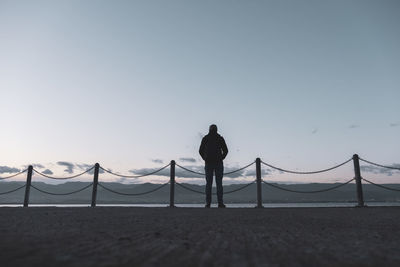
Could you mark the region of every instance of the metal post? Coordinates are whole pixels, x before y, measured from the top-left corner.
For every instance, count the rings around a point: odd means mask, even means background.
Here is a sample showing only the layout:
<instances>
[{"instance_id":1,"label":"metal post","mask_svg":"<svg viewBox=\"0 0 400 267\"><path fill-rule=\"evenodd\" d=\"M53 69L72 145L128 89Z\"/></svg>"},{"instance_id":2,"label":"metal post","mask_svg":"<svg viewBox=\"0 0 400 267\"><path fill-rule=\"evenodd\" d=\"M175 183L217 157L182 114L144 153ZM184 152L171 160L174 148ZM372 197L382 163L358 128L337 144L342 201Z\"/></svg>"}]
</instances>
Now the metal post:
<instances>
[{"instance_id":1,"label":"metal post","mask_svg":"<svg viewBox=\"0 0 400 267\"><path fill-rule=\"evenodd\" d=\"M26 182L25 191L24 205L22 206L27 207L28 207L29 203L30 190L31 186L32 174L33 170L33 166L31 165L29 165L27 174L27 178Z\"/></svg>"},{"instance_id":2,"label":"metal post","mask_svg":"<svg viewBox=\"0 0 400 267\"><path fill-rule=\"evenodd\" d=\"M262 191L261 174L261 162L260 158L257 158L256 161L256 173L257 191L257 204L256 208L263 208L262 201Z\"/></svg>"},{"instance_id":3,"label":"metal post","mask_svg":"<svg viewBox=\"0 0 400 267\"><path fill-rule=\"evenodd\" d=\"M175 162L173 159L170 164L170 206L168 207L172 208L175 207L174 203L174 199L175 179Z\"/></svg>"},{"instance_id":4,"label":"metal post","mask_svg":"<svg viewBox=\"0 0 400 267\"><path fill-rule=\"evenodd\" d=\"M353 157L354 168L356 184L357 193L358 205L356 206L360 207L364 207L363 193L362 188L360 167L359 162L359 156L356 154L354 154Z\"/></svg>"},{"instance_id":5,"label":"metal post","mask_svg":"<svg viewBox=\"0 0 400 267\"><path fill-rule=\"evenodd\" d=\"M97 188L98 183L99 167L100 167L99 163L96 163L95 165L94 174L93 185L92 194L92 198L91 207L95 207L96 206Z\"/></svg>"}]
</instances>

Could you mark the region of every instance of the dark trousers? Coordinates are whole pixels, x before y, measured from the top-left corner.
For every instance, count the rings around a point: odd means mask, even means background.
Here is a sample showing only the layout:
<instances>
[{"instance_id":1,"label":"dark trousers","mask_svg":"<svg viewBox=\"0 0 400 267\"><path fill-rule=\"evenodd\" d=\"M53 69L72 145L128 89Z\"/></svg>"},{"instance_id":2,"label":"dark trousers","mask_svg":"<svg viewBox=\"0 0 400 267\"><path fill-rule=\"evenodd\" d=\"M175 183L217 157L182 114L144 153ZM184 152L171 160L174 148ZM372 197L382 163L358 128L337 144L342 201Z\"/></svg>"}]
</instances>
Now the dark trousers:
<instances>
[{"instance_id":1,"label":"dark trousers","mask_svg":"<svg viewBox=\"0 0 400 267\"><path fill-rule=\"evenodd\" d=\"M223 190L222 183L224 167L222 161L214 163L206 162L205 166L206 182L206 204L211 204L212 192L213 176L215 172L216 183L217 189L217 195L218 203L221 204L223 203Z\"/></svg>"}]
</instances>

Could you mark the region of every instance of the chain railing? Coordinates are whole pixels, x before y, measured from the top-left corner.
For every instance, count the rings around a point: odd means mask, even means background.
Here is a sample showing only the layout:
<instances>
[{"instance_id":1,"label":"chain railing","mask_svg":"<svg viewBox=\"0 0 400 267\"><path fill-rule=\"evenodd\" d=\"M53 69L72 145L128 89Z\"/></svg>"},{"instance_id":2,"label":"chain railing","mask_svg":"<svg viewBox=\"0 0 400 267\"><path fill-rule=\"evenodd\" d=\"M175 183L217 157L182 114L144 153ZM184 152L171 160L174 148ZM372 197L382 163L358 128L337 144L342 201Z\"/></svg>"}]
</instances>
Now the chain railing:
<instances>
[{"instance_id":1,"label":"chain railing","mask_svg":"<svg viewBox=\"0 0 400 267\"><path fill-rule=\"evenodd\" d=\"M5 177L0 177L0 180L4 180L12 178L24 173L28 170L26 169L24 170L19 172Z\"/></svg>"},{"instance_id":2,"label":"chain railing","mask_svg":"<svg viewBox=\"0 0 400 267\"><path fill-rule=\"evenodd\" d=\"M199 194L205 195L206 191L200 191L193 188L189 184L180 183L175 181L175 167L194 174L205 176L205 173L199 172L180 165L175 163L175 161L171 161L170 163L154 171L138 175L125 175L113 172L109 169L104 168L97 163L85 171L78 174L66 177L55 177L39 171L30 166L25 170L19 172L5 177L0 177L0 180L10 179L24 173L27 173L26 183L14 189L3 192L0 192L0 196L13 193L25 187L25 193L24 206L27 207L29 203L29 195L31 187L42 193L57 196L64 196L78 193L92 187L92 207L96 207L97 186L109 192L120 195L127 196L139 196L149 194L157 191L170 184L170 207L174 207L175 189L175 184L184 189ZM297 171L280 168L265 162L258 158L255 161L235 170L224 173L225 177L238 172L238 176L249 176L249 172L242 172L254 164L256 164L256 179L250 183L242 184L237 188L223 193L226 194L231 194L242 190L254 184L257 184L257 207L262 207L262 184L284 191L295 193L302 193L306 194L313 193L321 193L337 189L350 183L355 180L357 192L358 206L364 206L362 187L361 180L373 185L388 190L400 192L400 188L393 188L380 184L371 181L361 177L361 174L359 162L360 160L366 163L379 167L394 170L400 170L400 168L395 166L387 166L373 162L360 158L355 154L352 158L332 167L320 170L312 171ZM330 187L318 190L308 191L295 190L275 183L269 182L262 178L261 165L283 172L294 174L316 174L330 171L338 168L350 162L353 159L355 177L345 182L334 185ZM170 167L169 181L156 187L144 192L121 192L111 188L103 183L99 183L99 175L101 170L105 173L124 178L140 178L155 175L165 176L167 173L159 173L169 167ZM33 172L48 179L61 180L66 180L76 178L89 173L93 174L93 182L79 189L69 192L61 193L48 191L31 184Z\"/></svg>"},{"instance_id":3,"label":"chain railing","mask_svg":"<svg viewBox=\"0 0 400 267\"><path fill-rule=\"evenodd\" d=\"M140 178L156 174L160 172L170 166L170 164L168 164L163 167L159 169L152 172L146 174L136 175L123 175L115 173L107 169L100 166L100 169L112 175L124 178Z\"/></svg>"},{"instance_id":4,"label":"chain railing","mask_svg":"<svg viewBox=\"0 0 400 267\"><path fill-rule=\"evenodd\" d=\"M285 188L281 186L275 185L277 184L267 182L263 180L262 182L267 185L278 189L281 190L294 193L307 193L305 194L314 193L320 193L330 191L341 187L348 184L355 179L353 178L346 182L327 188L319 190L308 191L292 190L294 189Z\"/></svg>"},{"instance_id":5,"label":"chain railing","mask_svg":"<svg viewBox=\"0 0 400 267\"><path fill-rule=\"evenodd\" d=\"M90 172L91 171L96 167L94 166L92 166L92 167L86 170L85 171L75 175L66 177L56 177L48 175L38 171L37 170L33 168L33 171L37 174L46 178L57 180L67 180L79 177L85 174Z\"/></svg>"},{"instance_id":6,"label":"chain railing","mask_svg":"<svg viewBox=\"0 0 400 267\"><path fill-rule=\"evenodd\" d=\"M346 164L351 161L352 161L352 158L351 158L339 164L332 167L320 170L314 171L296 171L288 170L274 166L263 161L261 161L262 164L274 169L284 172L288 173L297 174L316 174L330 171L340 167Z\"/></svg>"},{"instance_id":7,"label":"chain railing","mask_svg":"<svg viewBox=\"0 0 400 267\"><path fill-rule=\"evenodd\" d=\"M47 191L39 188L33 185L31 185L31 187L40 192L45 194L59 196L71 195L82 191L90 187L92 187L93 183L91 183L86 186L77 190L71 191L73 192L61 193L56 193Z\"/></svg>"},{"instance_id":8,"label":"chain railing","mask_svg":"<svg viewBox=\"0 0 400 267\"><path fill-rule=\"evenodd\" d=\"M380 164L369 161L362 158L358 158L362 161L369 164L379 167L383 168L396 170L400 170L400 167L387 166Z\"/></svg>"},{"instance_id":9,"label":"chain railing","mask_svg":"<svg viewBox=\"0 0 400 267\"><path fill-rule=\"evenodd\" d=\"M224 175L229 175L234 173L239 172L245 169L246 169L256 163L254 161L245 166L241 168L231 171L224 173Z\"/></svg>"},{"instance_id":10,"label":"chain railing","mask_svg":"<svg viewBox=\"0 0 400 267\"><path fill-rule=\"evenodd\" d=\"M12 193L17 191L25 187L27 185L25 184L19 187L18 188L3 192L0 192L0 195L4 195Z\"/></svg>"},{"instance_id":11,"label":"chain railing","mask_svg":"<svg viewBox=\"0 0 400 267\"><path fill-rule=\"evenodd\" d=\"M26 169L24 170L11 175L4 177L0 177L0 180L4 180L13 178L21 174L25 173L28 169ZM14 189L2 192L0 192L0 195L4 195L12 193L17 191L25 187L27 185L25 184L21 186Z\"/></svg>"},{"instance_id":12,"label":"chain railing","mask_svg":"<svg viewBox=\"0 0 400 267\"><path fill-rule=\"evenodd\" d=\"M196 174L200 176L204 176L206 174L204 173L198 172L187 168L182 166L178 164L176 164L176 166L190 173Z\"/></svg>"},{"instance_id":13,"label":"chain railing","mask_svg":"<svg viewBox=\"0 0 400 267\"><path fill-rule=\"evenodd\" d=\"M382 164L380 164L361 158L359 158L359 160L364 162L381 168L393 170L399 170L400 172L400 167L391 166L387 166ZM361 178L361 179L370 184L377 187L387 190L393 191L400 192L400 189L390 187L380 184L378 184L364 178Z\"/></svg>"},{"instance_id":14,"label":"chain railing","mask_svg":"<svg viewBox=\"0 0 400 267\"><path fill-rule=\"evenodd\" d=\"M233 190L228 191L224 191L223 194L229 194L237 192L242 190L246 188L255 183L256 180L253 180L252 182L245 184L242 186ZM177 185L189 191L200 194L205 195L206 193L202 191L196 190L184 184L176 182ZM214 195L218 194L216 192L212 192L213 196Z\"/></svg>"},{"instance_id":15,"label":"chain railing","mask_svg":"<svg viewBox=\"0 0 400 267\"><path fill-rule=\"evenodd\" d=\"M115 194L127 196L139 196L149 194L157 191L161 189L167 185L169 184L169 180L167 183L162 184L154 189L149 190L144 192L136 193L127 193L121 192L114 190L111 189L107 187L103 184L99 183L98 185L105 190L111 192Z\"/></svg>"},{"instance_id":16,"label":"chain railing","mask_svg":"<svg viewBox=\"0 0 400 267\"><path fill-rule=\"evenodd\" d=\"M186 190L199 194L206 195L206 192L196 190L188 186L181 183L175 182L177 185ZM244 166L235 170L224 173L223 175L228 175L243 171L244 170L253 165L256 162L251 162L251 163ZM255 180L253 181L233 190L229 191L225 191L224 194L229 194L237 192L242 190L248 187L253 184L254 184ZM175 165L182 169L191 173L193 173L204 176L205 174L206 173L202 173L191 170L178 164ZM216 195L215 191L211 194Z\"/></svg>"},{"instance_id":17,"label":"chain railing","mask_svg":"<svg viewBox=\"0 0 400 267\"><path fill-rule=\"evenodd\" d=\"M365 181L368 183L380 188L388 190L400 192L400 189L393 188L385 186L381 184L377 184L364 178L361 179Z\"/></svg>"},{"instance_id":18,"label":"chain railing","mask_svg":"<svg viewBox=\"0 0 400 267\"><path fill-rule=\"evenodd\" d=\"M223 173L224 176L233 174L234 173L239 172L246 169L254 164L255 163L254 161L245 166L232 171L226 172ZM206 174L201 172L200 172L189 169L176 163L176 166L188 172L199 175L203 176Z\"/></svg>"}]
</instances>

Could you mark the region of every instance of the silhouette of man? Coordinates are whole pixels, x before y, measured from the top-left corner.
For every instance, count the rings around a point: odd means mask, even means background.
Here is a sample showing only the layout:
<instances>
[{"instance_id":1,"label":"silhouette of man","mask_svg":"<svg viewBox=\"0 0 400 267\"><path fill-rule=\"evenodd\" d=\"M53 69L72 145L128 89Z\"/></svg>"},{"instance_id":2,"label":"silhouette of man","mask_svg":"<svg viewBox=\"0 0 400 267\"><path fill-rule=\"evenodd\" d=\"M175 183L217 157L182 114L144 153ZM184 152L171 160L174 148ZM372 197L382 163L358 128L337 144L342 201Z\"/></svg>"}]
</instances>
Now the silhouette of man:
<instances>
[{"instance_id":1,"label":"silhouette of man","mask_svg":"<svg viewBox=\"0 0 400 267\"><path fill-rule=\"evenodd\" d=\"M223 137L217 133L217 126L213 124L209 128L209 134L203 137L200 147L199 152L202 158L205 162L206 186L206 208L210 208L212 191L213 176L215 172L217 190L218 208L225 208L223 201L223 189L222 185L223 173L224 169L223 162L228 153L228 149Z\"/></svg>"}]
</instances>

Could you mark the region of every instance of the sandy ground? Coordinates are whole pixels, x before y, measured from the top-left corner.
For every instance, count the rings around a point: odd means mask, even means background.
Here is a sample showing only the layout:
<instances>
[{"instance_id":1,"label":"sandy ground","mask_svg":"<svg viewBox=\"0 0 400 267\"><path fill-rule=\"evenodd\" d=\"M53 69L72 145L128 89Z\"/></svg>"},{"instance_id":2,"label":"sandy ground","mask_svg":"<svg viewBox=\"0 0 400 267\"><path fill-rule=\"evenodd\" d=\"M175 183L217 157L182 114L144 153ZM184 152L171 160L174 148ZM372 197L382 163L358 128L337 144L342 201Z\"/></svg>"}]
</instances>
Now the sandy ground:
<instances>
[{"instance_id":1,"label":"sandy ground","mask_svg":"<svg viewBox=\"0 0 400 267\"><path fill-rule=\"evenodd\" d=\"M400 208L308 208L250 209L140 208L102 207L98 208L0 208L0 266L6 266L200 266L400 266Z\"/></svg>"}]
</instances>

